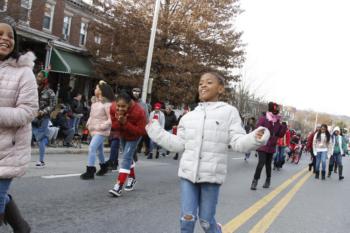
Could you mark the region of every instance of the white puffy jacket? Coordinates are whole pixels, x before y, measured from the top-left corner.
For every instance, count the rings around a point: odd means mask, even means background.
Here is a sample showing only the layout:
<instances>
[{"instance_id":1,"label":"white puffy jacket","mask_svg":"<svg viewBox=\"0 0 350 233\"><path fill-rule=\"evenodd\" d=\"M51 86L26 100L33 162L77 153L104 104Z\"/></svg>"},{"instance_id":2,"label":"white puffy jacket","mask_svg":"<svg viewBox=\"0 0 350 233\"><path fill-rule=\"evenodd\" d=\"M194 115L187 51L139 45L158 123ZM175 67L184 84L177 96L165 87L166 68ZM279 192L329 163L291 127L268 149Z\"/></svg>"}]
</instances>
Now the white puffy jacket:
<instances>
[{"instance_id":1,"label":"white puffy jacket","mask_svg":"<svg viewBox=\"0 0 350 233\"><path fill-rule=\"evenodd\" d=\"M234 151L242 152L246 152L254 150L267 143L270 135L268 130L264 127L260 127L248 135L241 125L241 120L238 112L236 108L224 102L207 102L201 103L193 111L188 113L181 118L177 131L177 135L173 135L163 130L157 120L153 120L145 127L150 138L158 144L170 151L177 152L184 152L180 161L180 165L178 173L179 177L187 179L194 183L203 183L205 182L223 184L227 171L227 156L230 145ZM264 136L259 140L255 138L256 131L263 128L265 131Z\"/></svg>"}]
</instances>

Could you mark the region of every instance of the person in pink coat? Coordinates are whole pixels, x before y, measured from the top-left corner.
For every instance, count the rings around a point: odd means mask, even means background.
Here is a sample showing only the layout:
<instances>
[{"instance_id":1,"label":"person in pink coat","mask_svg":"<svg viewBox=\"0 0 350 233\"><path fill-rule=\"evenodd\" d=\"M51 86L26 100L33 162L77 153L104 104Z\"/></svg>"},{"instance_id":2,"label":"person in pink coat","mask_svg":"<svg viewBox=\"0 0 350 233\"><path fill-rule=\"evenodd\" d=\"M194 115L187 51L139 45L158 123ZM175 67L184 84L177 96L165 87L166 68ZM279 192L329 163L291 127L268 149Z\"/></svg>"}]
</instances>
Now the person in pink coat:
<instances>
[{"instance_id":1,"label":"person in pink coat","mask_svg":"<svg viewBox=\"0 0 350 233\"><path fill-rule=\"evenodd\" d=\"M115 100L115 97L112 88L106 82L101 80L96 86L95 91L95 95L92 99L92 104L89 118L86 125L92 137L89 147L88 160L88 164L85 173L81 174L80 178L84 180L94 179L94 175L96 171L95 165L96 155L97 155L100 162L101 169L95 175L102 176L108 172L108 164L105 160L103 149L104 143L105 138L109 136L110 134L112 122L111 121L110 110L111 102Z\"/></svg>"},{"instance_id":2,"label":"person in pink coat","mask_svg":"<svg viewBox=\"0 0 350 233\"><path fill-rule=\"evenodd\" d=\"M0 19L0 228L3 223L7 223L12 227L14 232L30 232L30 226L23 218L13 199L8 193L9 187L13 178L23 176L27 166L31 159L31 137L32 133L31 126L32 121L38 113L38 96L36 80L32 70L34 63L35 57L33 53L29 52L21 56L17 51L18 46L17 42L15 26L13 19L6 17Z\"/></svg>"}]
</instances>

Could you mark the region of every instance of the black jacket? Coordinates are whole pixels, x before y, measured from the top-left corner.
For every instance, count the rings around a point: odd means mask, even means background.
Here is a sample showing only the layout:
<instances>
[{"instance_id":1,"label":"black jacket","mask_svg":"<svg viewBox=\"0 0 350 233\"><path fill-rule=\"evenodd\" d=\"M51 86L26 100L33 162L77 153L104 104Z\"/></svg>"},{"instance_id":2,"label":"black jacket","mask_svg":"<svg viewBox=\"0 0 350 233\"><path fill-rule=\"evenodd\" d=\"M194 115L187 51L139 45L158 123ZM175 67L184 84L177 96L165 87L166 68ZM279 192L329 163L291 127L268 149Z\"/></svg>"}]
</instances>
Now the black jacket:
<instances>
[{"instance_id":1,"label":"black jacket","mask_svg":"<svg viewBox=\"0 0 350 233\"><path fill-rule=\"evenodd\" d=\"M177 125L177 118L173 110L172 112L171 110L170 114L164 113L165 119L165 125L164 129L168 131L169 130L170 130L175 126Z\"/></svg>"},{"instance_id":2,"label":"black jacket","mask_svg":"<svg viewBox=\"0 0 350 233\"><path fill-rule=\"evenodd\" d=\"M70 105L71 107L72 112L75 114L82 114L84 110L83 108L83 104L81 103L82 102L75 99L73 99Z\"/></svg>"},{"instance_id":3,"label":"black jacket","mask_svg":"<svg viewBox=\"0 0 350 233\"><path fill-rule=\"evenodd\" d=\"M70 129L69 120L68 118L67 120L66 114L68 113L64 112L60 112L56 117L55 124L55 126L59 127L62 130L66 130Z\"/></svg>"}]
</instances>

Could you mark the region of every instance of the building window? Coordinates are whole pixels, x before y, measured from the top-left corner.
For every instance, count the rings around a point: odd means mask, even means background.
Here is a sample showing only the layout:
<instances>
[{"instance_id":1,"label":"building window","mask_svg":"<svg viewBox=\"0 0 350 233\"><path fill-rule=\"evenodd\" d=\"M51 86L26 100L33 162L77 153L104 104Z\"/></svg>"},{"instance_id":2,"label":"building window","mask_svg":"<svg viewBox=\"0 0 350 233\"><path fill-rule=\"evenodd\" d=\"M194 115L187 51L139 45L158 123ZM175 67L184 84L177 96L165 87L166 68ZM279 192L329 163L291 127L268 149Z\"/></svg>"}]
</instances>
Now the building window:
<instances>
[{"instance_id":1,"label":"building window","mask_svg":"<svg viewBox=\"0 0 350 233\"><path fill-rule=\"evenodd\" d=\"M83 2L91 6L93 5L93 0L82 0Z\"/></svg>"},{"instance_id":2,"label":"building window","mask_svg":"<svg viewBox=\"0 0 350 233\"><path fill-rule=\"evenodd\" d=\"M32 0L21 0L21 7L25 8L26 9L31 9L32 5Z\"/></svg>"},{"instance_id":3,"label":"building window","mask_svg":"<svg viewBox=\"0 0 350 233\"><path fill-rule=\"evenodd\" d=\"M44 15L43 24L43 28L48 30L51 31L52 29L52 25L54 10L54 6L50 4L46 3L45 6Z\"/></svg>"},{"instance_id":4,"label":"building window","mask_svg":"<svg viewBox=\"0 0 350 233\"><path fill-rule=\"evenodd\" d=\"M96 44L101 44L101 34L97 34L97 36L96 34L94 40Z\"/></svg>"},{"instance_id":5,"label":"building window","mask_svg":"<svg viewBox=\"0 0 350 233\"><path fill-rule=\"evenodd\" d=\"M63 21L63 29L62 33L63 35L63 39L68 40L70 33L71 21L72 17L68 16L64 16Z\"/></svg>"},{"instance_id":6,"label":"building window","mask_svg":"<svg viewBox=\"0 0 350 233\"><path fill-rule=\"evenodd\" d=\"M87 30L88 24L86 22L82 22L81 25L80 31L79 44L83 46L86 44Z\"/></svg>"},{"instance_id":7,"label":"building window","mask_svg":"<svg viewBox=\"0 0 350 233\"><path fill-rule=\"evenodd\" d=\"M0 0L0 12L6 12L7 10L7 6L8 0Z\"/></svg>"}]
</instances>

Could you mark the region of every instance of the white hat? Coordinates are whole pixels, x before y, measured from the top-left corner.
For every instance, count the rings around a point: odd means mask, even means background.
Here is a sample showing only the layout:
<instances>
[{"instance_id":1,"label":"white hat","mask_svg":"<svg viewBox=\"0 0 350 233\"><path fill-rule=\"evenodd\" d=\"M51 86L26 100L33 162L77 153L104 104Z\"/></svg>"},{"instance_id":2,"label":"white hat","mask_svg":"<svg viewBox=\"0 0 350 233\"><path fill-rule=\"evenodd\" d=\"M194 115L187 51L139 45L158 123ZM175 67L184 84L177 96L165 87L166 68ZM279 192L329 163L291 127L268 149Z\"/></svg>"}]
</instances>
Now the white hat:
<instances>
[{"instance_id":1,"label":"white hat","mask_svg":"<svg viewBox=\"0 0 350 233\"><path fill-rule=\"evenodd\" d=\"M333 134L335 131L339 131L340 133L340 129L337 125L333 130Z\"/></svg>"}]
</instances>

